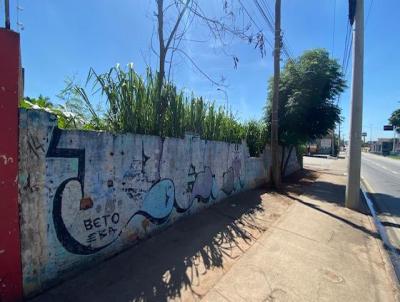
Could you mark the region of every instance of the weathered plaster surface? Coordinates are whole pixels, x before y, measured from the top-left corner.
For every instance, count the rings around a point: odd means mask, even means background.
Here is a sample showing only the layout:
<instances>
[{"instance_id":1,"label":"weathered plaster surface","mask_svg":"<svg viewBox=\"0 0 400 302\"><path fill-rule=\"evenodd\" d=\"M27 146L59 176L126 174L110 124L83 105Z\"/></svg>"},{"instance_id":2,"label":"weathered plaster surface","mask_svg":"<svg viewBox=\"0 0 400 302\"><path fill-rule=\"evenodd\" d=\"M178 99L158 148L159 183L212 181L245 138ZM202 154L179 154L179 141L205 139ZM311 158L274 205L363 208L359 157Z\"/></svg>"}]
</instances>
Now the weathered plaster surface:
<instances>
[{"instance_id":1,"label":"weathered plaster surface","mask_svg":"<svg viewBox=\"0 0 400 302\"><path fill-rule=\"evenodd\" d=\"M19 182L21 209L22 255L24 291L26 296L42 290L60 281L71 273L119 252L155 231L162 229L181 217L191 214L237 192L255 187L268 180L270 157L268 148L261 158L250 158L246 143L238 144L202 140L194 136L187 136L183 139L129 134L115 135L103 132L59 130L54 116L45 112L30 110L20 110L20 163ZM298 169L296 156L294 151L287 167L290 173Z\"/></svg>"}]
</instances>

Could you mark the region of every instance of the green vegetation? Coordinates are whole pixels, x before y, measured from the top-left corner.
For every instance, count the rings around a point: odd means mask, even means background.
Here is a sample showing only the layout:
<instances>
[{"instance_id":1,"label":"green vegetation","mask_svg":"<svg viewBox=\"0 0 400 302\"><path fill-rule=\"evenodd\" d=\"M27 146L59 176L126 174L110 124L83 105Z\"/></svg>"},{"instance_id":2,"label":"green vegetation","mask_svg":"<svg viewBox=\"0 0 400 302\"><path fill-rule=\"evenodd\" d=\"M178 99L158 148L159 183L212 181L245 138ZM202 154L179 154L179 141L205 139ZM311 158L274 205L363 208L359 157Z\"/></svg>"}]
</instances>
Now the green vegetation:
<instances>
[{"instance_id":1,"label":"green vegetation","mask_svg":"<svg viewBox=\"0 0 400 302\"><path fill-rule=\"evenodd\" d=\"M171 82L165 81L159 86L159 73L153 73L148 69L144 78L138 75L130 63L125 70L118 66L111 68L107 73L98 74L92 68L89 72L86 83L83 87L71 81L59 96L64 101L64 105L54 105L46 98L41 96L36 99L26 98L20 103L23 108L40 108L58 115L59 128L71 128L95 130L105 130L117 133L133 133L183 138L186 133L193 133L204 139L238 143L246 139L251 157L260 155L270 137L272 86L272 79L269 84L268 101L264 120L241 123L229 110L194 95L188 96ZM345 89L345 80L338 63L330 58L325 50L318 49L304 53L301 57L287 62L281 74L279 107L280 130L279 135L281 145L290 146L289 152L296 146L301 146L311 140L322 137L328 133L340 119L340 110L334 99ZM104 110L94 107L92 98L97 98L97 104L104 106ZM160 97L158 91L162 87ZM283 171L287 163L283 163Z\"/></svg>"},{"instance_id":2,"label":"green vegetation","mask_svg":"<svg viewBox=\"0 0 400 302\"><path fill-rule=\"evenodd\" d=\"M245 124L246 134L246 141L249 148L249 151L252 156L258 156L263 152L264 148L267 143L269 139L267 136L266 126L265 123L259 122L261 121L252 120Z\"/></svg>"},{"instance_id":3,"label":"green vegetation","mask_svg":"<svg viewBox=\"0 0 400 302\"><path fill-rule=\"evenodd\" d=\"M107 73L99 74L90 69L86 86L91 86L98 96L107 101L104 115L99 116L93 108L92 102L84 87L71 83L63 93L69 95L68 101L84 103L90 114L90 119L94 124L95 128L112 131L118 133L131 133L157 135L164 137L184 137L186 132L194 133L205 139L232 142L239 142L245 137L245 128L233 115L222 107L216 107L214 103L207 102L201 97L187 97L183 92L178 90L174 84L167 82L162 85L161 98L157 98L158 76L147 69L145 80L135 72L131 64L124 70L118 66L110 69Z\"/></svg>"},{"instance_id":4,"label":"green vegetation","mask_svg":"<svg viewBox=\"0 0 400 302\"><path fill-rule=\"evenodd\" d=\"M328 134L328 131L334 128L336 123L340 121L340 109L337 104L336 99L346 86L344 76L341 71L341 67L336 60L330 59L327 51L322 49L317 49L308 51L298 58L293 60L289 60L285 65L281 73L280 84L279 109L279 136L281 145L301 145L311 140L322 137ZM270 131L271 119L271 104L273 93L273 84L271 79L269 83L268 99L265 114L265 118L268 132Z\"/></svg>"},{"instance_id":5,"label":"green vegetation","mask_svg":"<svg viewBox=\"0 0 400 302\"><path fill-rule=\"evenodd\" d=\"M37 99L26 98L21 103L21 107L28 108L41 108L58 116L60 128L72 128L110 131L116 133L132 133L154 135L165 137L184 137L185 133L191 133L199 135L202 139L240 143L243 139L247 140L251 156L258 156L262 151L266 143L266 135L265 128L262 123L255 121L244 123L239 122L233 114L221 106L217 106L212 102L207 102L201 97L187 96L172 83L167 82L162 85L161 98L157 98L157 75L148 70L144 79L134 71L132 64L129 64L126 70L119 67L113 67L107 73L99 74L91 69L84 87L70 81L60 95L66 105L54 106L48 99L41 96ZM94 97L105 101L105 110L95 109L92 101ZM88 86L91 92L87 92Z\"/></svg>"},{"instance_id":6,"label":"green vegetation","mask_svg":"<svg viewBox=\"0 0 400 302\"><path fill-rule=\"evenodd\" d=\"M400 134L400 109L398 109L394 111L389 119L389 123L395 127L397 132L399 132Z\"/></svg>"},{"instance_id":7,"label":"green vegetation","mask_svg":"<svg viewBox=\"0 0 400 302\"><path fill-rule=\"evenodd\" d=\"M72 102L68 102L64 105L54 105L48 98L41 95L37 98L25 97L20 103L20 108L29 109L40 109L56 115L58 120L58 126L61 128L75 128L90 129L91 127L86 124L85 117L82 113L82 108L73 106Z\"/></svg>"}]
</instances>

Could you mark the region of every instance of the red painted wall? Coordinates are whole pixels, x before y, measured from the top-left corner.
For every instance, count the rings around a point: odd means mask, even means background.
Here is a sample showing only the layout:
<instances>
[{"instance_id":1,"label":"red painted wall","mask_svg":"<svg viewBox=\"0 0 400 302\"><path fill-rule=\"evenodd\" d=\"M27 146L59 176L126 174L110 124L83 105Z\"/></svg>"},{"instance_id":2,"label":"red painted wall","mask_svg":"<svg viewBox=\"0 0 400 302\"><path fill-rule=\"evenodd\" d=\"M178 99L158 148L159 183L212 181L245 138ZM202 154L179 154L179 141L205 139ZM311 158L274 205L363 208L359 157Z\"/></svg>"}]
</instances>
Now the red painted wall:
<instances>
[{"instance_id":1,"label":"red painted wall","mask_svg":"<svg viewBox=\"0 0 400 302\"><path fill-rule=\"evenodd\" d=\"M22 299L22 281L20 243L19 214L18 197L18 109L20 73L20 43L19 34L11 31L0 28L0 143L0 302L18 301Z\"/></svg>"}]
</instances>

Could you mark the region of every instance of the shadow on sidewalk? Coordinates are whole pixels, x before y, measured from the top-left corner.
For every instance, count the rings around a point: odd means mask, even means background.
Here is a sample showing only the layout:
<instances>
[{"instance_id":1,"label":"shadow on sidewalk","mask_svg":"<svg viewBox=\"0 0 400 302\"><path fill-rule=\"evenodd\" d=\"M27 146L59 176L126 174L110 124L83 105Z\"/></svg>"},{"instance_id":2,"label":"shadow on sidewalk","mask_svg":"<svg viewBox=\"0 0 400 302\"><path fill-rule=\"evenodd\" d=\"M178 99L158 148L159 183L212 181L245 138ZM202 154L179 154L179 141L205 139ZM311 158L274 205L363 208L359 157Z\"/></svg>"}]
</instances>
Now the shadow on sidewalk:
<instances>
[{"instance_id":1,"label":"shadow on sidewalk","mask_svg":"<svg viewBox=\"0 0 400 302\"><path fill-rule=\"evenodd\" d=\"M343 207L345 206L345 198L346 186L344 185L318 179L320 174L345 177L341 174L333 173L322 171L317 171L306 169L302 171L300 171L286 181L284 189L286 193L293 193L299 195L304 195L313 199ZM366 215L370 215L368 208L364 202L363 203L361 212ZM362 194L360 190L360 197L363 202Z\"/></svg>"},{"instance_id":2,"label":"shadow on sidewalk","mask_svg":"<svg viewBox=\"0 0 400 302\"><path fill-rule=\"evenodd\" d=\"M319 172L311 170L304 170L299 172L291 178L286 181L284 191L280 193L284 195L292 200L322 213L340 221L372 237L382 240L381 236L378 233L341 216L337 215L330 211L322 208L314 203L307 202L297 197L303 195L322 202L331 203L345 207L345 196L346 186L334 183L318 180L318 173L329 174L331 173ZM371 215L364 199L364 197L360 190L360 198L362 201L363 208L361 212L366 215ZM386 195L387 194L368 193L368 195L376 200L375 198L389 198L396 199L392 196ZM388 222L383 222L383 226L400 227L400 225ZM400 215L400 207L398 212L387 213L391 215ZM382 242L384 247L390 250L385 242ZM393 247L397 253L400 253L399 249ZM378 206L378 211L380 210Z\"/></svg>"},{"instance_id":3,"label":"shadow on sidewalk","mask_svg":"<svg viewBox=\"0 0 400 302\"><path fill-rule=\"evenodd\" d=\"M314 204L306 202L300 199L289 194L285 194L286 196L295 201L304 205L320 212L338 220L354 228L363 232L368 235L372 236L372 237L380 239L380 237L377 232L373 232L368 229L353 222L340 216L334 214L326 210L325 210Z\"/></svg>"},{"instance_id":4,"label":"shadow on sidewalk","mask_svg":"<svg viewBox=\"0 0 400 302\"><path fill-rule=\"evenodd\" d=\"M400 224L395 223L386 221L383 221L382 224L383 226L396 228L400 228Z\"/></svg>"},{"instance_id":5,"label":"shadow on sidewalk","mask_svg":"<svg viewBox=\"0 0 400 302\"><path fill-rule=\"evenodd\" d=\"M305 169L296 173L295 173L290 177L285 180L285 185L284 189L286 193L293 193L299 195L303 195L307 196L311 198L330 203L334 203L340 206L344 206L345 192L345 186L339 184L318 180L320 174L326 174L328 173L315 171L313 170Z\"/></svg>"},{"instance_id":6,"label":"shadow on sidewalk","mask_svg":"<svg viewBox=\"0 0 400 302\"><path fill-rule=\"evenodd\" d=\"M82 273L78 276L36 297L33 301L167 301L180 298L183 291L188 291L196 298L201 298L201 282L205 282L204 275L210 270L223 269L227 261L231 261L242 254L265 230L256 216L260 215L264 212L261 196L265 191L261 189L238 194L195 214L180 220L164 231L128 250L104 262L100 262L97 266Z\"/></svg>"}]
</instances>

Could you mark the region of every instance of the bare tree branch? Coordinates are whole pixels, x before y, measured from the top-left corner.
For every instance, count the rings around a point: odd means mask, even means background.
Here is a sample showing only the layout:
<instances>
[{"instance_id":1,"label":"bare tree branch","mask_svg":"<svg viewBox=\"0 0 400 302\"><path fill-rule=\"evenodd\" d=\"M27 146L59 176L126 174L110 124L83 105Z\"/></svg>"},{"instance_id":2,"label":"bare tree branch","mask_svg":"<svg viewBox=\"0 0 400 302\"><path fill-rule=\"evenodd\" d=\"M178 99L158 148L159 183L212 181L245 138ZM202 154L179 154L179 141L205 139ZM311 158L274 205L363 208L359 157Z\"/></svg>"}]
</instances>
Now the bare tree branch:
<instances>
[{"instance_id":1,"label":"bare tree branch","mask_svg":"<svg viewBox=\"0 0 400 302\"><path fill-rule=\"evenodd\" d=\"M193 58L189 55L183 50L179 48L177 48L174 50L184 55L197 70L214 85L219 86L226 87L226 85L222 84L223 83L217 81L212 78L197 65Z\"/></svg>"},{"instance_id":2,"label":"bare tree branch","mask_svg":"<svg viewBox=\"0 0 400 302\"><path fill-rule=\"evenodd\" d=\"M179 14L176 22L172 31L171 32L167 42L164 48L168 50L169 47L171 42L174 37L182 19L182 18L184 15L189 6L190 0L186 0L186 3L185 3L183 8Z\"/></svg>"},{"instance_id":3,"label":"bare tree branch","mask_svg":"<svg viewBox=\"0 0 400 302\"><path fill-rule=\"evenodd\" d=\"M158 96L161 97L161 89L166 75L165 64L169 64L167 74L167 80L170 79L173 62L175 58L175 52L178 52L186 59L206 78L214 85L221 85L217 81L213 79L198 66L197 62L183 50L185 42L193 42L204 43L211 39L217 41L221 47L217 47L224 54L232 58L234 68L238 68L239 59L236 55L227 50L227 46L232 44L233 39L237 38L253 45L260 50L262 57L265 53L265 41L270 42L264 38L263 32L259 30L256 34L251 32L251 22L246 22L245 17L254 22L248 11L243 7L243 3L239 0L240 8L234 8L233 1L222 0L223 11L223 15L218 17L213 17L206 13L201 7L198 0L168 0L169 4L164 7L166 1L162 0L155 0L157 4L157 12L156 14L158 26L159 59L158 82ZM191 39L186 37L188 29L192 26L192 22L196 19L200 21L200 25L206 27L210 39ZM174 17L171 19L166 19L167 14ZM187 22L182 22L185 16L187 17ZM177 10L171 11L172 7ZM157 52L152 48L153 53ZM168 25L171 21L171 27ZM164 39L166 35L168 39Z\"/></svg>"}]
</instances>

